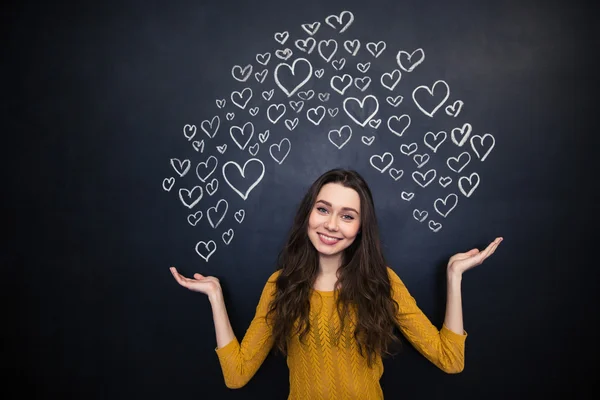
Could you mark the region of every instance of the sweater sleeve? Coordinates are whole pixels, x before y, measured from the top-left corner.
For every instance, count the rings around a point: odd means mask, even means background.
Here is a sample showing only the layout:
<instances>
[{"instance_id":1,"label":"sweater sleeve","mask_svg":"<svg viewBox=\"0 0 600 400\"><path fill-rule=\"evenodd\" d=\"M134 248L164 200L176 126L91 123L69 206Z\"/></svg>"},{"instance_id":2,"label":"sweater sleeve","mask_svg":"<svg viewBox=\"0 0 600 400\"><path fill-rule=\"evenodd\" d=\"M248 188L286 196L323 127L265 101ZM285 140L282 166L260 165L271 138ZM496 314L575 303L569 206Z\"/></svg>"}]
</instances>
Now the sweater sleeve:
<instances>
[{"instance_id":1,"label":"sweater sleeve","mask_svg":"<svg viewBox=\"0 0 600 400\"><path fill-rule=\"evenodd\" d=\"M399 311L397 318L402 333L415 348L425 357L440 369L447 373L458 373L464 370L466 331L461 334L454 333L443 324L439 331L420 309L402 281L392 269L388 267L388 271L393 292L392 297L399 305Z\"/></svg>"},{"instance_id":2,"label":"sweater sleeve","mask_svg":"<svg viewBox=\"0 0 600 400\"><path fill-rule=\"evenodd\" d=\"M266 358L273 345L273 341L271 327L266 324L265 317L270 303L273 297L276 288L275 283L275 279L279 272L277 270L269 279L263 289L258 305L257 304L255 315L240 344L236 337L226 345L220 348L215 349L217 355L221 366L226 386L232 389L240 388L247 384L249 380L253 377Z\"/></svg>"}]
</instances>

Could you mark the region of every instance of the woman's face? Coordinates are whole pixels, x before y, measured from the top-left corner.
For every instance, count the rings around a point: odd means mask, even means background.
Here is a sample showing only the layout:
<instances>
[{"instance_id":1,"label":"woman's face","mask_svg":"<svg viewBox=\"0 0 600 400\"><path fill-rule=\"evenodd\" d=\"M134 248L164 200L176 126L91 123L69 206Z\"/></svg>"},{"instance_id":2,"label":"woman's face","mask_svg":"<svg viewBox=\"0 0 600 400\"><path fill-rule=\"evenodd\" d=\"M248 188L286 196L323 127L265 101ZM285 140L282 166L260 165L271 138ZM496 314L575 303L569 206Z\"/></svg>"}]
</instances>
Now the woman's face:
<instances>
[{"instance_id":1,"label":"woman's face","mask_svg":"<svg viewBox=\"0 0 600 400\"><path fill-rule=\"evenodd\" d=\"M308 227L308 237L321 256L330 256L341 255L341 252L353 243L360 229L360 198L357 192L338 183L329 183L322 187L317 197L309 218Z\"/></svg>"}]
</instances>

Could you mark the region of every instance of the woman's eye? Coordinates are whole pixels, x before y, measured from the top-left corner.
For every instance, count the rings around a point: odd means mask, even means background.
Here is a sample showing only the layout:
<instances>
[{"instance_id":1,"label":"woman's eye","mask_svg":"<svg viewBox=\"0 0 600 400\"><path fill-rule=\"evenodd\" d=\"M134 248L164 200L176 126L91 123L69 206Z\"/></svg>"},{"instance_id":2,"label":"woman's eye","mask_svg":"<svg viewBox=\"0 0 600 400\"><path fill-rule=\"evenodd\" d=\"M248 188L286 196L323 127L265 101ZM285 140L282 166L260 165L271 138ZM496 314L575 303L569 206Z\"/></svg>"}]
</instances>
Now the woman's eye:
<instances>
[{"instance_id":1,"label":"woman's eye","mask_svg":"<svg viewBox=\"0 0 600 400\"><path fill-rule=\"evenodd\" d=\"M321 212L325 212L327 211L326 209L322 207L318 207L317 210Z\"/></svg>"},{"instance_id":2,"label":"woman's eye","mask_svg":"<svg viewBox=\"0 0 600 400\"><path fill-rule=\"evenodd\" d=\"M353 220L355 218L353 216L349 215L344 215L344 217L349 217L347 219Z\"/></svg>"}]
</instances>

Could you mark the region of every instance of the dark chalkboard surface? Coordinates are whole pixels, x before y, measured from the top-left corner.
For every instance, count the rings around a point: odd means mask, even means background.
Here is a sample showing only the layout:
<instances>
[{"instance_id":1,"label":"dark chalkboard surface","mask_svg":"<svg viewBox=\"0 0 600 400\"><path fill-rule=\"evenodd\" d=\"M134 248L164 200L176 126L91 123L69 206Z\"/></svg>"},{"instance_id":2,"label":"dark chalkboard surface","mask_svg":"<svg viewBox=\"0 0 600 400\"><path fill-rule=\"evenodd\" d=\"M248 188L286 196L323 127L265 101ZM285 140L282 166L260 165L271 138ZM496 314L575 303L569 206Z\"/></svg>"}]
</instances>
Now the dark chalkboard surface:
<instances>
[{"instance_id":1,"label":"dark chalkboard surface","mask_svg":"<svg viewBox=\"0 0 600 400\"><path fill-rule=\"evenodd\" d=\"M65 4L20 2L2 7L3 135L9 185L5 185L9 238L3 257L5 312L3 369L22 397L92 399L286 399L289 372L282 356L269 356L253 379L241 390L226 389L215 351L216 344L210 304L204 295L187 291L175 283L167 267L174 265L186 276L198 272L220 278L233 328L241 341L267 279L276 268L276 258L301 197L315 177L333 167L353 167L367 179L374 193L386 258L435 325L442 326L445 303L445 263L452 254L505 237L494 257L463 276L463 304L467 342L465 371L457 375L444 374L410 347L394 359L386 359L382 385L386 398L421 399L528 398L533 395L570 398L591 385L591 362L597 361L594 263L584 226L594 229L593 166L595 54L598 34L592 7L583 2L350 1L164 2L122 0Z\"/></svg>"}]
</instances>

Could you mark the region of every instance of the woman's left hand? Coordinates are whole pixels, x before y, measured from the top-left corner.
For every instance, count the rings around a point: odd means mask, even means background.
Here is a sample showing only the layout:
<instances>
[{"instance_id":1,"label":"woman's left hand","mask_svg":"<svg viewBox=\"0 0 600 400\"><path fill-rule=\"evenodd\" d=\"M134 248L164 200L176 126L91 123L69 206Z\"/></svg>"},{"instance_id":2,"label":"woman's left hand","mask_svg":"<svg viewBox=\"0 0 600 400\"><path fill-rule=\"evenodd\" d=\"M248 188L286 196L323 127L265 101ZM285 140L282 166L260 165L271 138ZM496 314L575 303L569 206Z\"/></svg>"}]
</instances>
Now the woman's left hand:
<instances>
[{"instance_id":1,"label":"woman's left hand","mask_svg":"<svg viewBox=\"0 0 600 400\"><path fill-rule=\"evenodd\" d=\"M452 256L449 260L447 268L448 272L453 274L460 275L466 271L482 263L487 258L492 255L500 243L503 239L502 237L498 237L492 242L482 251L480 251L476 248L470 250L464 253L458 253Z\"/></svg>"}]
</instances>

